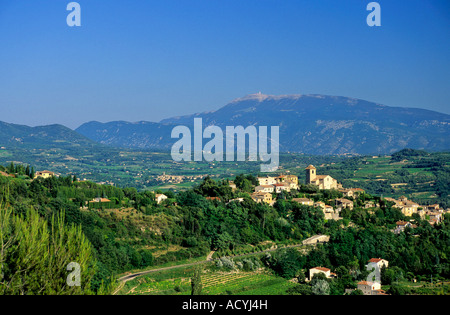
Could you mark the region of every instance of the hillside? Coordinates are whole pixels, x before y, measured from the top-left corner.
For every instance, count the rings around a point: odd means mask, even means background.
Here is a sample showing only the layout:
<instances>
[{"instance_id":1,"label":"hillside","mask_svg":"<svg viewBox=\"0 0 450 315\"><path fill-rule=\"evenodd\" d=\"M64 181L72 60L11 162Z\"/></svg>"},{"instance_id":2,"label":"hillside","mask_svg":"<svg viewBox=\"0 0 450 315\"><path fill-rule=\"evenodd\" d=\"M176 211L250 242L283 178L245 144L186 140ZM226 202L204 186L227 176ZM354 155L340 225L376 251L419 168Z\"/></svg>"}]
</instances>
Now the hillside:
<instances>
[{"instance_id":1,"label":"hillside","mask_svg":"<svg viewBox=\"0 0 450 315\"><path fill-rule=\"evenodd\" d=\"M169 149L174 142L170 135L172 128L177 125L191 126L195 117L202 117L204 125L231 126L280 126L280 151L285 152L297 152L309 154L388 154L406 148L411 148L432 151L442 151L450 149L450 115L422 109L391 107L353 98L318 95L298 95L276 96L254 94L235 100L216 111L166 119L158 123L141 122L137 123L117 122L102 123L94 122L83 124L76 131L94 141L118 147L146 149L154 148Z\"/></svg>"},{"instance_id":2,"label":"hillside","mask_svg":"<svg viewBox=\"0 0 450 315\"><path fill-rule=\"evenodd\" d=\"M54 148L61 149L80 148L78 147L89 148L99 146L97 143L64 126L58 124L45 126L32 127L8 123L0 121L0 146L8 148L39 149L50 149Z\"/></svg>"}]
</instances>

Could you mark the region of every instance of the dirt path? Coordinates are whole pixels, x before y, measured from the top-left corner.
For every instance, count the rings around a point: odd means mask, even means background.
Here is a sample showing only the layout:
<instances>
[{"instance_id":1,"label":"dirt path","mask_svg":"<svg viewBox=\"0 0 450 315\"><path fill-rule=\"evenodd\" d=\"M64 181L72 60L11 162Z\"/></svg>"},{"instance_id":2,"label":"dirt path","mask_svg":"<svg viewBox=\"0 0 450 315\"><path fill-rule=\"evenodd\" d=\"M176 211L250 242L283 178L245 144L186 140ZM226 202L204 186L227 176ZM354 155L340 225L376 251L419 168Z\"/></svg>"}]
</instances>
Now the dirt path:
<instances>
[{"instance_id":1,"label":"dirt path","mask_svg":"<svg viewBox=\"0 0 450 315\"><path fill-rule=\"evenodd\" d=\"M208 261L214 260L212 258L212 257L215 252L216 251L211 251L208 255L206 259Z\"/></svg>"},{"instance_id":2,"label":"dirt path","mask_svg":"<svg viewBox=\"0 0 450 315\"><path fill-rule=\"evenodd\" d=\"M214 254L214 250L208 254L206 260L198 261L199 262L190 263L165 267L144 271L123 276L117 280L121 283L120 284L117 289L113 292L113 295L116 295L123 287L126 282L134 279L141 276L156 272L170 270L172 269L188 267L203 264L217 260L218 259L212 259L212 255ZM277 248L273 248L257 252L250 253L232 256L230 256L231 258L249 256L268 252L272 252L282 248L293 248L297 247L306 246L303 244L299 244L295 245L290 245L285 247Z\"/></svg>"}]
</instances>

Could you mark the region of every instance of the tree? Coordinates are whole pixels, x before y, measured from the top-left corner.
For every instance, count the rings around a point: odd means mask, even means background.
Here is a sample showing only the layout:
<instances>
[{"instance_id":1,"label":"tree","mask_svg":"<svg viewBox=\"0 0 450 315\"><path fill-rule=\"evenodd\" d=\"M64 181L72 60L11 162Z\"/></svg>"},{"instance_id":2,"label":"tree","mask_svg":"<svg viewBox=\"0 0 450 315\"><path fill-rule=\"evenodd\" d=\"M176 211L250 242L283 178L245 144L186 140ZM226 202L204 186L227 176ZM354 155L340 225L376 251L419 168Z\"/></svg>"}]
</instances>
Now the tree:
<instances>
[{"instance_id":1,"label":"tree","mask_svg":"<svg viewBox=\"0 0 450 315\"><path fill-rule=\"evenodd\" d=\"M15 172L15 167L13 162L11 162L7 169L9 174L14 174Z\"/></svg>"},{"instance_id":2,"label":"tree","mask_svg":"<svg viewBox=\"0 0 450 315\"><path fill-rule=\"evenodd\" d=\"M312 291L314 295L329 295L330 293L330 287L328 283L327 279L324 273L316 273L313 277L310 284L312 288Z\"/></svg>"},{"instance_id":3,"label":"tree","mask_svg":"<svg viewBox=\"0 0 450 315\"><path fill-rule=\"evenodd\" d=\"M229 233L228 232L224 232L216 236L216 237L213 243L214 247L219 250L224 250L229 249L231 244L233 243L233 239Z\"/></svg>"},{"instance_id":4,"label":"tree","mask_svg":"<svg viewBox=\"0 0 450 315\"><path fill-rule=\"evenodd\" d=\"M201 267L198 267L194 272L194 274L192 278L191 279L191 295L200 295L202 290L203 285L202 287L201 271L202 271Z\"/></svg>"},{"instance_id":5,"label":"tree","mask_svg":"<svg viewBox=\"0 0 450 315\"><path fill-rule=\"evenodd\" d=\"M0 207L0 294L7 295L55 295L78 294L91 294L90 283L95 272L95 262L90 244L85 237L79 226L66 227L64 223L64 215L52 218L50 228L47 222L41 218L36 211L30 209L25 217L13 215L12 210ZM69 276L74 275L74 280Z\"/></svg>"},{"instance_id":6,"label":"tree","mask_svg":"<svg viewBox=\"0 0 450 315\"><path fill-rule=\"evenodd\" d=\"M31 178L30 173L31 172L30 167L28 164L25 170L25 175Z\"/></svg>"},{"instance_id":7,"label":"tree","mask_svg":"<svg viewBox=\"0 0 450 315\"><path fill-rule=\"evenodd\" d=\"M298 250L291 248L277 251L273 261L271 265L272 269L280 276L287 279L291 279L297 276L300 271L303 267L305 260L304 255L300 254Z\"/></svg>"}]
</instances>

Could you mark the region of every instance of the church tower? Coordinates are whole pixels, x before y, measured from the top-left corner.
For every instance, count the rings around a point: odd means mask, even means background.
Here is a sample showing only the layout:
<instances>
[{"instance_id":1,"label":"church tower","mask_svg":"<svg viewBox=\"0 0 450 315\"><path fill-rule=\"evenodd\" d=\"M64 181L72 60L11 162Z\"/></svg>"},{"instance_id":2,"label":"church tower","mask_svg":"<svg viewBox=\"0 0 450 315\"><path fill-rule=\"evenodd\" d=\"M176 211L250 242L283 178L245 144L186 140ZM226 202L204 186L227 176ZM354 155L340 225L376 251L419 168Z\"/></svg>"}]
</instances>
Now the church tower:
<instances>
[{"instance_id":1,"label":"church tower","mask_svg":"<svg viewBox=\"0 0 450 315\"><path fill-rule=\"evenodd\" d=\"M306 173L306 184L310 184L311 182L315 181L316 177L316 168L312 165L310 165L305 169Z\"/></svg>"}]
</instances>

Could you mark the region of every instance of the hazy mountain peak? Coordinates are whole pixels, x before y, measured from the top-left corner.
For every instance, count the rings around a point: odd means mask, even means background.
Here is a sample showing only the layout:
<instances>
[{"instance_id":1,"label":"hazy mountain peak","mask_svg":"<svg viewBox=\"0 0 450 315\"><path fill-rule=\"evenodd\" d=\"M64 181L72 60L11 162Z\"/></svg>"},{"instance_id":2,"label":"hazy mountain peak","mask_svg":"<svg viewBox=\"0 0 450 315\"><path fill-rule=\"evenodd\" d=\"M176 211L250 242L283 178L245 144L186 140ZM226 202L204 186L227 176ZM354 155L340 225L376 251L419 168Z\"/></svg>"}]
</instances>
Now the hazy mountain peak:
<instances>
[{"instance_id":1,"label":"hazy mountain peak","mask_svg":"<svg viewBox=\"0 0 450 315\"><path fill-rule=\"evenodd\" d=\"M301 98L302 97L306 95L297 94L279 95L274 95L262 94L261 92L257 92L259 93L250 94L243 97L237 98L230 102L231 103L236 103L244 101L257 101L261 102L267 100L273 100L288 99L292 99L292 100Z\"/></svg>"},{"instance_id":2,"label":"hazy mountain peak","mask_svg":"<svg viewBox=\"0 0 450 315\"><path fill-rule=\"evenodd\" d=\"M159 123L138 125L111 123L94 126L87 124L80 127L76 130L90 139L106 144L122 147L141 148L160 148L169 149L176 140L171 139L171 131L174 125L192 126L194 118L202 118L204 126L215 125L223 128L227 126L279 126L280 134L280 150L313 154L341 154L345 153L376 154L390 153L406 148L421 149L431 151L450 150L450 115L443 114L428 110L413 108L391 107L359 99L337 96L317 95L313 94L273 95L254 93L234 100L216 111L171 118L163 120Z\"/></svg>"}]
</instances>

